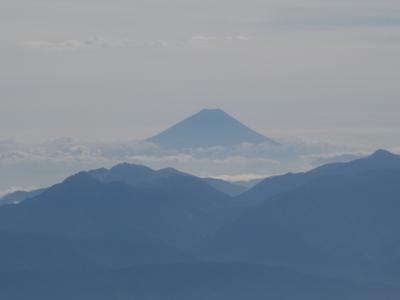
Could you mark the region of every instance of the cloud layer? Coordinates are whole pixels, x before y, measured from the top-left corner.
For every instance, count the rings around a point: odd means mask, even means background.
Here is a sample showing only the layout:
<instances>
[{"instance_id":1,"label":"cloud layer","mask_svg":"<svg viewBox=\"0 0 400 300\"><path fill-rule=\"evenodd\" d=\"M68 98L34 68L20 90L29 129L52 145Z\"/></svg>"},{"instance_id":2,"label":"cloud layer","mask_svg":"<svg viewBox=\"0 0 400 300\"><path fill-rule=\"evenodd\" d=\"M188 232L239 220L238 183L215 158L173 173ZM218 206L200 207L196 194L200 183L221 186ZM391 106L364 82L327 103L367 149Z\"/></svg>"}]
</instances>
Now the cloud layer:
<instances>
[{"instance_id":1,"label":"cloud layer","mask_svg":"<svg viewBox=\"0 0 400 300\"><path fill-rule=\"evenodd\" d=\"M75 51L93 48L110 47L126 47L129 43L129 39L109 39L98 37L94 37L83 40L75 40L53 41L28 41L23 43L23 46L30 48L38 49L42 49L52 51Z\"/></svg>"},{"instance_id":2,"label":"cloud layer","mask_svg":"<svg viewBox=\"0 0 400 300\"><path fill-rule=\"evenodd\" d=\"M348 153L354 153L355 150L348 147L326 144L308 143L300 140L289 143L285 140L285 146L272 146L268 144L261 144L257 145L245 144L230 148L220 147L191 149L184 152L169 151L161 149L153 144L140 141L110 142L81 142L67 138L62 138L43 143L29 144L17 143L9 140L0 142L0 176L5 179L0 183L0 194L21 187L30 188L47 186L55 183L76 172L83 170L105 167L110 167L121 162L127 162L146 165L155 168L172 167L201 176L209 176L233 180L248 180L293 171L300 171L308 169L322 162L344 161L349 159ZM355 154L360 155L361 151Z\"/></svg>"}]
</instances>

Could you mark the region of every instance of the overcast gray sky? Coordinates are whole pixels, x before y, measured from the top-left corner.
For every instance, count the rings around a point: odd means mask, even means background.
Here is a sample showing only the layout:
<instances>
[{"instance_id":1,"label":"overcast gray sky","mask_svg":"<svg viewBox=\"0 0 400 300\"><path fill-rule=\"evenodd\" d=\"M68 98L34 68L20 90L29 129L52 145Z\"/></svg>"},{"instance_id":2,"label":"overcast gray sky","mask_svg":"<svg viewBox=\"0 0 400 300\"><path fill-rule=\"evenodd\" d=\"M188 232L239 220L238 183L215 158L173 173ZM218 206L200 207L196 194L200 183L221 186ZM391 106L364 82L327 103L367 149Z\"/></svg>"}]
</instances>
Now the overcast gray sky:
<instances>
[{"instance_id":1,"label":"overcast gray sky","mask_svg":"<svg viewBox=\"0 0 400 300\"><path fill-rule=\"evenodd\" d=\"M400 2L396 0L249 0L243 1L187 0L0 0L0 139L10 138L36 140L65 136L87 139L125 139L147 137L204 107L220 107L266 135L297 134L343 137L350 135L367 139L386 135L384 143L400 133Z\"/></svg>"},{"instance_id":2,"label":"overcast gray sky","mask_svg":"<svg viewBox=\"0 0 400 300\"><path fill-rule=\"evenodd\" d=\"M0 0L0 195L15 190L49 186L80 170L112 165L122 161L145 164L157 168L172 166L198 175L245 179L307 169L324 162L365 154L379 147L400 153L400 2L396 0L245 0L106 0ZM232 149L198 149L188 153L168 153L133 140L150 136L201 109L219 107L261 133L281 141L283 146L273 150L264 145L242 146ZM56 139L69 136L74 139Z\"/></svg>"}]
</instances>

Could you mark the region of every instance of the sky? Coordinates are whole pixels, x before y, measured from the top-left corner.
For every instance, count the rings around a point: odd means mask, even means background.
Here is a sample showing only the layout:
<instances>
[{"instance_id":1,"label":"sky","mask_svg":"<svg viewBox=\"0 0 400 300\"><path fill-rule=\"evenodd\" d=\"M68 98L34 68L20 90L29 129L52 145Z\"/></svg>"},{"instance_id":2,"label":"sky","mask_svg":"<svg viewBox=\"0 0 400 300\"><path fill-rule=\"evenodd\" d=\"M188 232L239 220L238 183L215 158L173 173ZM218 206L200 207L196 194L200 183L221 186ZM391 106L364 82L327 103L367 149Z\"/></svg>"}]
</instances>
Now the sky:
<instances>
[{"instance_id":1,"label":"sky","mask_svg":"<svg viewBox=\"0 0 400 300\"><path fill-rule=\"evenodd\" d=\"M310 133L323 130L340 131L397 130L400 126L400 87L398 80L400 73L400 1L340 0L336 1L306 0L193 1L187 0L106 1L102 0L1 0L0 21L0 105L0 138L41 139L51 137L70 136L88 139L139 138L148 136L205 107L224 109L265 134L275 134L299 131Z\"/></svg>"},{"instance_id":2,"label":"sky","mask_svg":"<svg viewBox=\"0 0 400 300\"><path fill-rule=\"evenodd\" d=\"M53 140L66 137L88 142L138 140L153 135L203 108L221 108L261 133L274 138L293 139L303 138L324 143L332 142L361 149L384 148L399 149L396 139L400 134L400 2L392 0L249 0L245 1L209 0L112 0L0 0L0 141L7 150L15 143L49 143Z\"/></svg>"}]
</instances>

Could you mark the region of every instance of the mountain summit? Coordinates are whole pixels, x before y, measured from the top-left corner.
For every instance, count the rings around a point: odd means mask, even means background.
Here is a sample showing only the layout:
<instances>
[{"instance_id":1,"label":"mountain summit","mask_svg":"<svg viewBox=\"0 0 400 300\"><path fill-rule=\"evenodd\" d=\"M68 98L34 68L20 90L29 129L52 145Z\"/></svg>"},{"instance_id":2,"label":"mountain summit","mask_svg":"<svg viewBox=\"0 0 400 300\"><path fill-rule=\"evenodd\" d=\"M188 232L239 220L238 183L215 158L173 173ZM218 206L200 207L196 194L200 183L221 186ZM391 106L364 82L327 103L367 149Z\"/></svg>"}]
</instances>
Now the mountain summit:
<instances>
[{"instance_id":1,"label":"mountain summit","mask_svg":"<svg viewBox=\"0 0 400 300\"><path fill-rule=\"evenodd\" d=\"M205 148L215 146L232 146L244 143L250 143L254 144L261 143L269 143L272 145L277 145L276 142L254 131L220 109L205 109L192 116L184 120L155 136L146 140L152 142L164 148L171 149L200 148Z\"/></svg>"}]
</instances>

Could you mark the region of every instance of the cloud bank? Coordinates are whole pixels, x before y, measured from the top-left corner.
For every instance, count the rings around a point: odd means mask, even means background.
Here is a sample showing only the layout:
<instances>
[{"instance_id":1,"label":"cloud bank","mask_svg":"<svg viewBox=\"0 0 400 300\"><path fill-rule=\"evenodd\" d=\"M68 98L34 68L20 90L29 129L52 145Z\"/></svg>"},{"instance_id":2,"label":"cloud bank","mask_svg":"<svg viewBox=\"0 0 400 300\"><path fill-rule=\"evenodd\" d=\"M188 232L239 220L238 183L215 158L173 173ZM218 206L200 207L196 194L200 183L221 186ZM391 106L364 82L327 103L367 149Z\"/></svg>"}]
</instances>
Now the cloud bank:
<instances>
[{"instance_id":1,"label":"cloud bank","mask_svg":"<svg viewBox=\"0 0 400 300\"><path fill-rule=\"evenodd\" d=\"M54 184L68 176L79 171L103 167L110 167L121 162L126 162L146 165L157 169L167 167L173 167L200 176L208 177L208 176L232 180L249 180L294 171L301 171L309 169L323 162L342 161L349 159L349 155L364 155L349 147L323 143L311 143L300 140L288 142L283 140L285 146L272 146L268 144L244 144L233 147L217 147L192 149L181 152L161 149L157 146L151 143L140 141L102 142L81 142L68 138L61 138L42 143L18 143L11 140L0 141L0 177L5 179L0 183L0 195L22 186L29 189L36 187L43 187Z\"/></svg>"}]
</instances>

